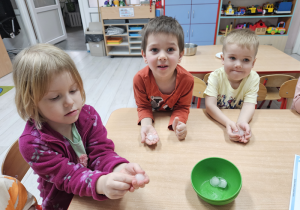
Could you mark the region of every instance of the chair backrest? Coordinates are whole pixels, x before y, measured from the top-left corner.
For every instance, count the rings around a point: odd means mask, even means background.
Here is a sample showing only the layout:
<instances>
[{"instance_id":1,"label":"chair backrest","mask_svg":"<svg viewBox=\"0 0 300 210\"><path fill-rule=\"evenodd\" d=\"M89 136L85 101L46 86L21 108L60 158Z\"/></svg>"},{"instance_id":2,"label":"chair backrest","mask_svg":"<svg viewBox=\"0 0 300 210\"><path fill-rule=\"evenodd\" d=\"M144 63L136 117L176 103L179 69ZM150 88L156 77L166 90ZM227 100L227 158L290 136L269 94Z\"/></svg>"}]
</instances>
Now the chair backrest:
<instances>
[{"instance_id":1,"label":"chair backrest","mask_svg":"<svg viewBox=\"0 0 300 210\"><path fill-rule=\"evenodd\" d=\"M266 97L267 93L267 89L261 82L259 85L259 89L257 99L257 101L264 101Z\"/></svg>"},{"instance_id":2,"label":"chair backrest","mask_svg":"<svg viewBox=\"0 0 300 210\"><path fill-rule=\"evenodd\" d=\"M203 94L206 88L206 85L204 81L199 78L194 76L194 81L193 96L200 98L204 98Z\"/></svg>"},{"instance_id":3,"label":"chair backrest","mask_svg":"<svg viewBox=\"0 0 300 210\"><path fill-rule=\"evenodd\" d=\"M299 79L292 79L294 80L290 80L283 83L280 88L279 92L279 96L283 98L294 98L295 91L298 80Z\"/></svg>"},{"instance_id":4,"label":"chair backrest","mask_svg":"<svg viewBox=\"0 0 300 210\"><path fill-rule=\"evenodd\" d=\"M209 73L207 73L207 75L206 73L203 79L203 80L205 83L206 84L207 84L209 75L211 74Z\"/></svg>"},{"instance_id":5,"label":"chair backrest","mask_svg":"<svg viewBox=\"0 0 300 210\"><path fill-rule=\"evenodd\" d=\"M274 75L269 75L261 76L260 79L260 83L264 84L267 87L279 87L285 82L292 79L295 79L295 77L290 75L280 74L272 74Z\"/></svg>"},{"instance_id":6,"label":"chair backrest","mask_svg":"<svg viewBox=\"0 0 300 210\"><path fill-rule=\"evenodd\" d=\"M4 159L2 166L1 171L3 175L7 175L18 179L20 182L24 176L29 169L30 168L29 164L25 161L19 150L19 146L18 139L9 149L9 150Z\"/></svg>"}]
</instances>

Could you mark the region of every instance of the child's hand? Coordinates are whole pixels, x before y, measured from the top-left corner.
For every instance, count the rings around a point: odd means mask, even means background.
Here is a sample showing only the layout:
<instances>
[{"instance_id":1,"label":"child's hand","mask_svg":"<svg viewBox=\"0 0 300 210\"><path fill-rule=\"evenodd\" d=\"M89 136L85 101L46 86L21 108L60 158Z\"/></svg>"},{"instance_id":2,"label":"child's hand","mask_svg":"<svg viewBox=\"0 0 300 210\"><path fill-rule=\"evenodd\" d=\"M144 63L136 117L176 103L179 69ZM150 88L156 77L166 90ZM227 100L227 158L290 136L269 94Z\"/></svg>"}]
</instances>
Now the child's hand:
<instances>
[{"instance_id":1,"label":"child's hand","mask_svg":"<svg viewBox=\"0 0 300 210\"><path fill-rule=\"evenodd\" d=\"M148 144L149 145L156 144L159 140L159 138L156 131L152 125L144 125L146 126L141 126L141 140L142 138L141 142L144 143ZM152 135L152 138L150 139L149 135Z\"/></svg>"},{"instance_id":2,"label":"child's hand","mask_svg":"<svg viewBox=\"0 0 300 210\"><path fill-rule=\"evenodd\" d=\"M172 127L176 135L179 140L184 140L187 134L187 128L185 123L181 122L180 122L178 117L175 117L173 123L172 122Z\"/></svg>"},{"instance_id":3,"label":"child's hand","mask_svg":"<svg viewBox=\"0 0 300 210\"><path fill-rule=\"evenodd\" d=\"M134 177L131 188L129 190L130 192L134 192L135 189L143 188L144 186L150 182L150 180L148 176L145 172L139 165L140 164L134 163L127 163L124 168L120 170L120 172L128 175L135 176L137 174L141 174L146 178L142 181L139 181Z\"/></svg>"},{"instance_id":4,"label":"child's hand","mask_svg":"<svg viewBox=\"0 0 300 210\"><path fill-rule=\"evenodd\" d=\"M237 132L239 131L237 125L236 127L236 123L232 121L231 121L227 123L226 126L227 132L230 140L233 141L240 141L240 135L238 134L239 133L235 134L232 132Z\"/></svg>"},{"instance_id":5,"label":"child's hand","mask_svg":"<svg viewBox=\"0 0 300 210\"><path fill-rule=\"evenodd\" d=\"M250 140L251 136L252 136L251 131L250 125L246 122L240 122L236 124L238 125L236 126L240 127L238 128L244 131L244 135L242 137L241 135L240 142L246 143Z\"/></svg>"},{"instance_id":6,"label":"child's hand","mask_svg":"<svg viewBox=\"0 0 300 210\"><path fill-rule=\"evenodd\" d=\"M101 176L97 181L96 186L96 192L99 194L105 194L108 198L113 199L117 199L121 198L130 190L132 182L134 178L134 176L133 176L119 172L114 172L109 174Z\"/></svg>"}]
</instances>

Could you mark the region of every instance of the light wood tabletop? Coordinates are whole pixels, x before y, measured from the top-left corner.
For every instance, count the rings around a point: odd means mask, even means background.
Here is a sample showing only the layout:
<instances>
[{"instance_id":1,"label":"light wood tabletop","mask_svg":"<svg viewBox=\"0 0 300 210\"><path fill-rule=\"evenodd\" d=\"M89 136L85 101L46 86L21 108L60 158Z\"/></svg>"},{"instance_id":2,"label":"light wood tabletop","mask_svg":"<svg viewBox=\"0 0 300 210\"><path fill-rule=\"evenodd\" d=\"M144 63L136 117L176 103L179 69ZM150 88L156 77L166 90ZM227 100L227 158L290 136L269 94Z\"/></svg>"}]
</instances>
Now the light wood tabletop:
<instances>
[{"instance_id":1,"label":"light wood tabletop","mask_svg":"<svg viewBox=\"0 0 300 210\"><path fill-rule=\"evenodd\" d=\"M258 50L257 59L253 69L254 70L261 74L287 73L300 73L300 61L297 60L272 46L264 45L260 45ZM221 67L222 67L221 59L217 58L215 55L220 52L222 52L222 45L209 45L207 46L198 46L196 55L192 56L183 56L182 60L180 64L182 66L188 71L192 73L209 73Z\"/></svg>"},{"instance_id":2,"label":"light wood tabletop","mask_svg":"<svg viewBox=\"0 0 300 210\"><path fill-rule=\"evenodd\" d=\"M253 118L250 124L252 129L252 138L248 144L237 143L229 140L224 127L209 117L203 109L191 109L187 125L188 131L186 139L182 141L177 140L175 134L167 129L170 113L154 113L155 121L154 125L159 136L160 140L156 146L147 146L140 143L140 126L137 126L137 112L135 108L123 108L113 112L107 123L108 137L114 141L116 152L121 156L126 158L131 162L139 163L150 177L150 183L144 188L131 193L127 193L122 199L116 200L96 201L89 197L74 196L69 208L71 210L92 210L96 209L117 210L170 210L222 209L255 210L277 210L288 209L290 197L295 154L300 153L300 115L290 110L256 110ZM242 176L242 188L236 199L231 203L224 206L214 206L207 203L198 197L192 186L190 178L192 170L196 163L208 157L219 157L227 159L237 166ZM237 121L240 110L222 110L232 120Z\"/></svg>"}]
</instances>

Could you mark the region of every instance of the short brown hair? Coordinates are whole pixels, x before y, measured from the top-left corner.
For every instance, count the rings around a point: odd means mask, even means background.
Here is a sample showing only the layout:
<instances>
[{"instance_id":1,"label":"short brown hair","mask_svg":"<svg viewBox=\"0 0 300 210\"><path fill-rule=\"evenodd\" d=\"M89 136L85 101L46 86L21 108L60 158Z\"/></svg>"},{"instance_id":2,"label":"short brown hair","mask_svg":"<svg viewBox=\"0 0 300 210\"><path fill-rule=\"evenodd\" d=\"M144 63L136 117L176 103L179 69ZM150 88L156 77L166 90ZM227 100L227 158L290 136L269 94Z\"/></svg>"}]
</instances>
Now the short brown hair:
<instances>
[{"instance_id":1,"label":"short brown hair","mask_svg":"<svg viewBox=\"0 0 300 210\"><path fill-rule=\"evenodd\" d=\"M41 130L42 124L45 120L39 113L38 108L38 102L43 98L47 91L53 75L59 74L67 71L78 85L84 104L86 98L81 77L73 61L67 53L60 49L50 44L38 44L21 51L15 58L13 62L13 77L16 90L15 101L18 112L22 119L27 120L33 119L37 128Z\"/></svg>"},{"instance_id":2,"label":"short brown hair","mask_svg":"<svg viewBox=\"0 0 300 210\"><path fill-rule=\"evenodd\" d=\"M157 34L162 33L174 35L177 39L180 53L184 51L184 34L183 30L181 26L176 19L171 17L165 16L161 16L153 19L145 26L141 33L142 35L142 49L145 54L147 46L147 41L150 34Z\"/></svg>"},{"instance_id":3,"label":"short brown hair","mask_svg":"<svg viewBox=\"0 0 300 210\"><path fill-rule=\"evenodd\" d=\"M259 44L259 40L257 35L252 31L248 29L237 29L232 31L223 39L223 50L222 48L223 53L225 52L227 43L228 44L236 44L242 47L245 47L250 50L253 46L253 48L255 51L255 57L256 55L258 50Z\"/></svg>"}]
</instances>

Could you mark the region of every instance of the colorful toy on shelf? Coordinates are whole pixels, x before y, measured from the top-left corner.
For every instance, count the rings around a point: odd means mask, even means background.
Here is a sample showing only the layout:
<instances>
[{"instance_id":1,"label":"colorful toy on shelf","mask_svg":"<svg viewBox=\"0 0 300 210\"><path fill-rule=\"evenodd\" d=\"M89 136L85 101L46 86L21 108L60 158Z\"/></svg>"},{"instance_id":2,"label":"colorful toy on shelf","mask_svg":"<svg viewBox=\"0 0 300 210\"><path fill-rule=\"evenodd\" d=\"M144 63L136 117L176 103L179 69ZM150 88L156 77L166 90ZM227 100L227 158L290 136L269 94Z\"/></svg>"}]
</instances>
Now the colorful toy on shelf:
<instances>
[{"instance_id":1,"label":"colorful toy on shelf","mask_svg":"<svg viewBox=\"0 0 300 210\"><path fill-rule=\"evenodd\" d=\"M255 33L258 35L264 35L266 33L267 27L263 21L261 20L260 20L254 24L255 29Z\"/></svg>"},{"instance_id":2,"label":"colorful toy on shelf","mask_svg":"<svg viewBox=\"0 0 300 210\"><path fill-rule=\"evenodd\" d=\"M276 2L275 4L275 8L274 13L279 14L289 14L291 13L292 3L293 2L285 2L279 1L281 2Z\"/></svg>"},{"instance_id":3,"label":"colorful toy on shelf","mask_svg":"<svg viewBox=\"0 0 300 210\"><path fill-rule=\"evenodd\" d=\"M279 22L277 28L276 29L276 33L280 33L281 35L285 33L286 31L285 27L285 23L286 22L283 21ZM280 27L281 23L283 26L284 27Z\"/></svg>"},{"instance_id":4,"label":"colorful toy on shelf","mask_svg":"<svg viewBox=\"0 0 300 210\"><path fill-rule=\"evenodd\" d=\"M230 2L229 0L228 5L225 11L224 10L225 15L234 15L234 11L231 4L231 0Z\"/></svg>"},{"instance_id":5,"label":"colorful toy on shelf","mask_svg":"<svg viewBox=\"0 0 300 210\"><path fill-rule=\"evenodd\" d=\"M247 15L252 14L256 14L256 6L255 8L253 4L252 7L248 7L246 13Z\"/></svg>"},{"instance_id":6,"label":"colorful toy on shelf","mask_svg":"<svg viewBox=\"0 0 300 210\"><path fill-rule=\"evenodd\" d=\"M241 24L237 24L235 28L236 29L242 29L244 26L244 24L240 23Z\"/></svg>"},{"instance_id":7,"label":"colorful toy on shelf","mask_svg":"<svg viewBox=\"0 0 300 210\"><path fill-rule=\"evenodd\" d=\"M277 27L271 26L267 29L267 33L274 35L276 33L278 33L282 35L286 32L285 26L285 22L284 21L280 21L282 22L279 22ZM279 27L282 23L283 25L283 27Z\"/></svg>"},{"instance_id":8,"label":"colorful toy on shelf","mask_svg":"<svg viewBox=\"0 0 300 210\"><path fill-rule=\"evenodd\" d=\"M237 11L235 11L234 15L244 15L246 11L246 7L237 7Z\"/></svg>"},{"instance_id":9,"label":"colorful toy on shelf","mask_svg":"<svg viewBox=\"0 0 300 210\"><path fill-rule=\"evenodd\" d=\"M162 5L161 0L157 0L155 4L156 9L161 9L162 7Z\"/></svg>"},{"instance_id":10,"label":"colorful toy on shelf","mask_svg":"<svg viewBox=\"0 0 300 210\"><path fill-rule=\"evenodd\" d=\"M126 6L125 2L123 1L125 0L120 0L119 5L121 7Z\"/></svg>"},{"instance_id":11,"label":"colorful toy on shelf","mask_svg":"<svg viewBox=\"0 0 300 210\"><path fill-rule=\"evenodd\" d=\"M119 6L119 0L114 0L113 2L116 8L117 7Z\"/></svg>"},{"instance_id":12,"label":"colorful toy on shelf","mask_svg":"<svg viewBox=\"0 0 300 210\"><path fill-rule=\"evenodd\" d=\"M272 4L267 3L263 5L264 14L270 14L274 12L274 5Z\"/></svg>"},{"instance_id":13,"label":"colorful toy on shelf","mask_svg":"<svg viewBox=\"0 0 300 210\"><path fill-rule=\"evenodd\" d=\"M263 10L261 6L257 5L256 6L256 13L261 14L263 13Z\"/></svg>"}]
</instances>

